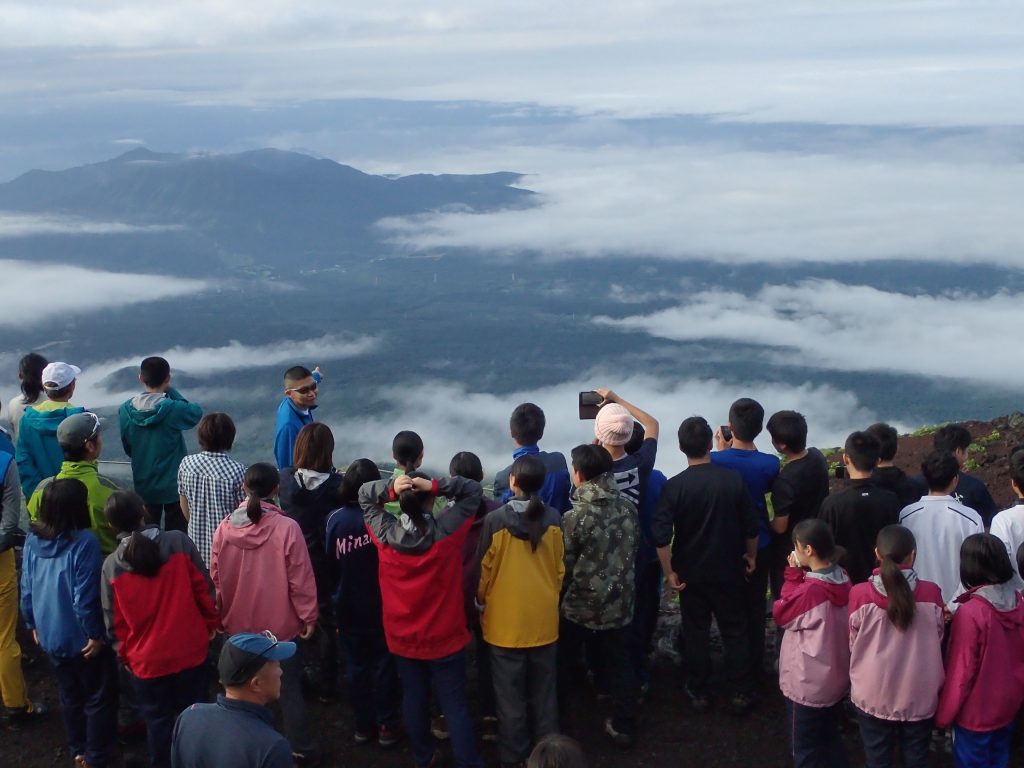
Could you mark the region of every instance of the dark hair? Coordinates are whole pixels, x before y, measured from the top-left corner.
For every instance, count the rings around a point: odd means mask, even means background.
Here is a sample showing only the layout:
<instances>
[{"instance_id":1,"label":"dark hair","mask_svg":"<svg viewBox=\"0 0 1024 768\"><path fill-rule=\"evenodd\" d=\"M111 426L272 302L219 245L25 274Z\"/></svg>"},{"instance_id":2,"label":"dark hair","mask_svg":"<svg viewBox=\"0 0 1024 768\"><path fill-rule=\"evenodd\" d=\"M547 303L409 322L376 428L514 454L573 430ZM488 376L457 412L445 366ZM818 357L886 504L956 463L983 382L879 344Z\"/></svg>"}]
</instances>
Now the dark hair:
<instances>
[{"instance_id":1,"label":"dark hair","mask_svg":"<svg viewBox=\"0 0 1024 768\"><path fill-rule=\"evenodd\" d=\"M769 418L766 427L773 441L778 444L784 445L787 451L796 454L800 453L806 448L808 428L805 417L796 411L786 410L776 412Z\"/></svg>"},{"instance_id":2,"label":"dark hair","mask_svg":"<svg viewBox=\"0 0 1024 768\"><path fill-rule=\"evenodd\" d=\"M839 551L835 544L834 538L830 527L823 520L816 518L808 518L797 523L793 528L792 537L794 544L799 544L811 547L818 558L835 563L839 558Z\"/></svg>"},{"instance_id":3,"label":"dark hair","mask_svg":"<svg viewBox=\"0 0 1024 768\"><path fill-rule=\"evenodd\" d=\"M35 404L43 393L42 372L48 363L47 359L35 352L24 355L19 362L19 371L20 387L26 404Z\"/></svg>"},{"instance_id":4,"label":"dark hair","mask_svg":"<svg viewBox=\"0 0 1024 768\"><path fill-rule=\"evenodd\" d=\"M857 470L864 472L868 472L874 469L879 461L880 447L879 440L873 435L865 431L855 431L847 438L844 448L844 452Z\"/></svg>"},{"instance_id":5,"label":"dark hair","mask_svg":"<svg viewBox=\"0 0 1024 768\"><path fill-rule=\"evenodd\" d=\"M1024 449L1017 449L1010 455L1009 462L1010 475L1019 490L1024 494Z\"/></svg>"},{"instance_id":6,"label":"dark hair","mask_svg":"<svg viewBox=\"0 0 1024 768\"><path fill-rule=\"evenodd\" d=\"M646 432L644 427L639 421L634 421L632 433L629 440L624 444L623 448L628 456L635 453L641 448L646 436Z\"/></svg>"},{"instance_id":7,"label":"dark hair","mask_svg":"<svg viewBox=\"0 0 1024 768\"><path fill-rule=\"evenodd\" d=\"M1016 552L1016 556L1017 570L1018 574L1024 572L1024 542L1018 548Z\"/></svg>"},{"instance_id":8,"label":"dark hair","mask_svg":"<svg viewBox=\"0 0 1024 768\"><path fill-rule=\"evenodd\" d=\"M898 434L895 428L886 423L879 422L871 425L865 431L869 434L873 435L879 442L879 460L887 462L892 461L895 457L898 451Z\"/></svg>"},{"instance_id":9,"label":"dark hair","mask_svg":"<svg viewBox=\"0 0 1024 768\"><path fill-rule=\"evenodd\" d=\"M880 560L880 575L888 599L887 616L900 631L908 629L912 624L916 609L913 593L901 567L916 549L916 541L911 530L901 525L892 524L882 528L876 538L876 546Z\"/></svg>"},{"instance_id":10,"label":"dark hair","mask_svg":"<svg viewBox=\"0 0 1024 768\"><path fill-rule=\"evenodd\" d=\"M483 479L483 470L481 461L477 455L473 453L464 451L456 454L451 460L449 466L449 475L454 476L459 476L474 480L481 483Z\"/></svg>"},{"instance_id":11,"label":"dark hair","mask_svg":"<svg viewBox=\"0 0 1024 768\"><path fill-rule=\"evenodd\" d=\"M57 401L70 395L77 382L73 381L66 386L59 389L44 389L48 399L52 401Z\"/></svg>"},{"instance_id":12,"label":"dark hair","mask_svg":"<svg viewBox=\"0 0 1024 768\"><path fill-rule=\"evenodd\" d=\"M159 546L155 541L142 534L146 513L144 502L138 495L130 491L117 491L109 497L105 505L104 512L106 519L117 532L130 534L122 556L135 573L148 578L154 577L160 570L162 563Z\"/></svg>"},{"instance_id":13,"label":"dark hair","mask_svg":"<svg viewBox=\"0 0 1024 768\"><path fill-rule=\"evenodd\" d=\"M933 449L940 451L945 451L951 453L958 449L963 450L967 450L972 443L972 439L969 431L961 425L955 424L949 424L939 428L935 433L933 439Z\"/></svg>"},{"instance_id":14,"label":"dark hair","mask_svg":"<svg viewBox=\"0 0 1024 768\"><path fill-rule=\"evenodd\" d=\"M313 422L302 427L297 435L293 451L293 464L296 468L300 468L328 474L333 468L333 454L335 443L331 429L326 424L319 422Z\"/></svg>"},{"instance_id":15,"label":"dark hair","mask_svg":"<svg viewBox=\"0 0 1024 768\"><path fill-rule=\"evenodd\" d=\"M424 453L424 443L417 433L406 430L398 432L392 442L392 454L395 462L404 469L412 468Z\"/></svg>"},{"instance_id":16,"label":"dark hair","mask_svg":"<svg viewBox=\"0 0 1024 768\"><path fill-rule=\"evenodd\" d=\"M89 450L88 446L96 440L99 434L99 432L80 446L61 446L61 450L65 461L74 462L80 462L85 460Z\"/></svg>"},{"instance_id":17,"label":"dark hair","mask_svg":"<svg viewBox=\"0 0 1024 768\"><path fill-rule=\"evenodd\" d=\"M255 524L260 522L263 515L261 500L270 496L278 486L280 481L280 476L276 467L272 464L260 462L252 465L246 470L244 477L244 487L247 493L246 510L250 521Z\"/></svg>"},{"instance_id":18,"label":"dark hair","mask_svg":"<svg viewBox=\"0 0 1024 768\"><path fill-rule=\"evenodd\" d=\"M433 495L430 491L418 491L410 489L401 493L399 497L399 505L402 512L408 516L421 534L425 534L427 529L427 517L424 511L424 506ZM424 479L431 480L430 476L423 472L417 471L406 472L406 476L412 479Z\"/></svg>"},{"instance_id":19,"label":"dark hair","mask_svg":"<svg viewBox=\"0 0 1024 768\"><path fill-rule=\"evenodd\" d=\"M571 460L573 469L580 474L586 482L605 473L612 471L613 461L607 450L602 445L586 444L581 444L572 449Z\"/></svg>"},{"instance_id":20,"label":"dark hair","mask_svg":"<svg viewBox=\"0 0 1024 768\"><path fill-rule=\"evenodd\" d=\"M294 366L286 370L284 377L285 384L294 383L314 375L308 368L302 366Z\"/></svg>"},{"instance_id":21,"label":"dark hair","mask_svg":"<svg viewBox=\"0 0 1024 768\"><path fill-rule=\"evenodd\" d=\"M76 531L91 528L88 500L88 489L81 481L71 478L54 480L46 485L42 494L37 520L31 527L33 532L42 539L55 539L64 534L72 534Z\"/></svg>"},{"instance_id":22,"label":"dark hair","mask_svg":"<svg viewBox=\"0 0 1024 768\"><path fill-rule=\"evenodd\" d=\"M513 439L520 445L535 445L543 438L546 422L543 410L538 406L532 403L525 403L516 407L513 411L510 418L510 432Z\"/></svg>"},{"instance_id":23,"label":"dark hair","mask_svg":"<svg viewBox=\"0 0 1024 768\"><path fill-rule=\"evenodd\" d=\"M999 538L989 533L977 533L969 536L963 541L960 551L960 579L965 588L970 589L991 584L1002 584L1010 580L1014 574L1005 546Z\"/></svg>"},{"instance_id":24,"label":"dark hair","mask_svg":"<svg viewBox=\"0 0 1024 768\"><path fill-rule=\"evenodd\" d=\"M706 456L710 451L713 437L713 433L707 421L703 417L693 416L683 420L678 430L678 438L680 450L689 458L694 459Z\"/></svg>"},{"instance_id":25,"label":"dark hair","mask_svg":"<svg viewBox=\"0 0 1024 768\"><path fill-rule=\"evenodd\" d=\"M338 493L339 506L347 506L357 504L359 491L363 484L380 480L381 476L379 469L374 462L366 458L361 458L354 461L346 468Z\"/></svg>"},{"instance_id":26,"label":"dark hair","mask_svg":"<svg viewBox=\"0 0 1024 768\"><path fill-rule=\"evenodd\" d=\"M755 400L748 398L742 398L735 401L729 409L728 419L735 437L743 441L752 441L762 432L764 417L764 408Z\"/></svg>"},{"instance_id":27,"label":"dark hair","mask_svg":"<svg viewBox=\"0 0 1024 768\"><path fill-rule=\"evenodd\" d=\"M543 485L547 474L545 465L538 457L531 455L524 455L515 460L510 469L510 475L519 491L525 494L529 501L528 505L524 513L527 523L527 529L532 551L536 551L544 533L543 521L545 506L543 501L537 494Z\"/></svg>"},{"instance_id":28,"label":"dark hair","mask_svg":"<svg viewBox=\"0 0 1024 768\"><path fill-rule=\"evenodd\" d=\"M170 365L163 357L152 356L144 359L140 366L140 375L143 383L146 387L153 388L162 386L168 379L170 375Z\"/></svg>"},{"instance_id":29,"label":"dark hair","mask_svg":"<svg viewBox=\"0 0 1024 768\"><path fill-rule=\"evenodd\" d=\"M549 734L539 741L530 755L526 764L526 768L589 768L581 746L578 742L567 736L560 734Z\"/></svg>"},{"instance_id":30,"label":"dark hair","mask_svg":"<svg viewBox=\"0 0 1024 768\"><path fill-rule=\"evenodd\" d=\"M953 454L947 451L936 450L929 454L922 462L921 471L930 491L942 491L947 489L959 475L960 466Z\"/></svg>"},{"instance_id":31,"label":"dark hair","mask_svg":"<svg viewBox=\"0 0 1024 768\"><path fill-rule=\"evenodd\" d=\"M203 416L198 425L197 436L201 449L210 452L225 452L231 449L236 435L236 428L232 419L228 414L220 412L213 412Z\"/></svg>"}]
</instances>

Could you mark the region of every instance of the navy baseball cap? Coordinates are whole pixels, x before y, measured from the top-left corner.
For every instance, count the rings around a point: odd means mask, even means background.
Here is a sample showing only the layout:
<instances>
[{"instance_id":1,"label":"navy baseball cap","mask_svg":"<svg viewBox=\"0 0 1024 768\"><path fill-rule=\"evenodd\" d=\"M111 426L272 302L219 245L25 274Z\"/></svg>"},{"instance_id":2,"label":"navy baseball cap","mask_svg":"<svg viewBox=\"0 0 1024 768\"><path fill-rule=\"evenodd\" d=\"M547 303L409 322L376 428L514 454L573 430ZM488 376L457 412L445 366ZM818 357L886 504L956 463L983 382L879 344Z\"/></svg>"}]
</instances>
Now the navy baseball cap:
<instances>
[{"instance_id":1,"label":"navy baseball cap","mask_svg":"<svg viewBox=\"0 0 1024 768\"><path fill-rule=\"evenodd\" d=\"M218 670L221 684L225 686L242 686L255 676L267 661L281 661L292 657L296 652L295 642L280 642L269 630L262 633L242 633L231 636L224 644L218 662Z\"/></svg>"}]
</instances>

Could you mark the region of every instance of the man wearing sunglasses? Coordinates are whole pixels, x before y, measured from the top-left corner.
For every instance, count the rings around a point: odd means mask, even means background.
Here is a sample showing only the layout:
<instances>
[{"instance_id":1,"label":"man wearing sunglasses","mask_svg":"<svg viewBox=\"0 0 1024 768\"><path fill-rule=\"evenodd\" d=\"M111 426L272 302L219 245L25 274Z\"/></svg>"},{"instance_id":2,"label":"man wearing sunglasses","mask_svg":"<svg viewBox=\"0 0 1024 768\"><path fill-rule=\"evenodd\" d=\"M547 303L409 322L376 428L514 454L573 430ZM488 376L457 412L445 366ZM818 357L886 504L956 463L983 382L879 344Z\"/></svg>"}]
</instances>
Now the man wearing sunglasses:
<instances>
[{"instance_id":1,"label":"man wearing sunglasses","mask_svg":"<svg viewBox=\"0 0 1024 768\"><path fill-rule=\"evenodd\" d=\"M268 631L263 633L244 633L231 636L224 644L218 661L218 671L225 693L218 695L216 704L194 704L179 715L174 729L171 760L173 768L293 768L294 762L289 742L273 728L273 715L267 706L279 698L281 686L281 661L295 655L296 647L293 642L280 642Z\"/></svg>"},{"instance_id":2,"label":"man wearing sunglasses","mask_svg":"<svg viewBox=\"0 0 1024 768\"><path fill-rule=\"evenodd\" d=\"M293 454L295 440L302 427L314 421L313 410L317 407L318 387L323 378L318 367L312 371L302 366L294 366L286 371L284 377L284 394L277 411L274 450L275 459L279 470L293 465Z\"/></svg>"}]
</instances>

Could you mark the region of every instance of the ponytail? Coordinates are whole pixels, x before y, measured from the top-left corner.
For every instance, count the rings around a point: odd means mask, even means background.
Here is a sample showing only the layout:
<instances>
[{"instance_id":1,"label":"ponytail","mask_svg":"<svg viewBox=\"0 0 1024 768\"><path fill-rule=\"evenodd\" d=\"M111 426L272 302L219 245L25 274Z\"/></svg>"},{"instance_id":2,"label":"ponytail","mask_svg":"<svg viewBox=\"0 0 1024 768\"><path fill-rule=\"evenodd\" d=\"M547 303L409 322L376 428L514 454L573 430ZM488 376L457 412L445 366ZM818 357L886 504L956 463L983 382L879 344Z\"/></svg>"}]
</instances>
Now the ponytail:
<instances>
[{"instance_id":1,"label":"ponytail","mask_svg":"<svg viewBox=\"0 0 1024 768\"><path fill-rule=\"evenodd\" d=\"M912 624L916 610L916 605L911 588L900 566L907 561L916 549L916 542L911 531L904 526L890 525L882 529L877 536L876 545L880 559L880 575L888 600L887 616L900 631L906 631Z\"/></svg>"},{"instance_id":2,"label":"ponytail","mask_svg":"<svg viewBox=\"0 0 1024 768\"><path fill-rule=\"evenodd\" d=\"M529 502L524 512L526 527L532 551L535 552L545 532L543 521L545 509L545 504L537 495L546 477L546 469L542 461L535 456L527 454L516 459L509 471L516 488L526 496Z\"/></svg>"},{"instance_id":3,"label":"ponytail","mask_svg":"<svg viewBox=\"0 0 1024 768\"><path fill-rule=\"evenodd\" d=\"M133 572L147 578L156 576L163 564L159 546L156 541L146 536L141 530L145 522L145 508L143 500L134 492L126 491L117 491L107 500L104 511L107 521L117 532L130 534L124 548L123 559L131 568Z\"/></svg>"},{"instance_id":4,"label":"ponytail","mask_svg":"<svg viewBox=\"0 0 1024 768\"><path fill-rule=\"evenodd\" d=\"M401 510L412 522L421 536L427 533L427 519L423 509L424 505L432 495L429 491L418 491L410 489L401 493L399 497L399 505ZM431 479L428 475L422 472L414 471L405 475L411 479Z\"/></svg>"},{"instance_id":5,"label":"ponytail","mask_svg":"<svg viewBox=\"0 0 1024 768\"><path fill-rule=\"evenodd\" d=\"M259 523L263 515L262 500L272 495L279 484L280 480L279 472L273 465L266 463L255 463L247 469L244 478L244 487L247 493L246 512L249 519L254 525Z\"/></svg>"}]
</instances>

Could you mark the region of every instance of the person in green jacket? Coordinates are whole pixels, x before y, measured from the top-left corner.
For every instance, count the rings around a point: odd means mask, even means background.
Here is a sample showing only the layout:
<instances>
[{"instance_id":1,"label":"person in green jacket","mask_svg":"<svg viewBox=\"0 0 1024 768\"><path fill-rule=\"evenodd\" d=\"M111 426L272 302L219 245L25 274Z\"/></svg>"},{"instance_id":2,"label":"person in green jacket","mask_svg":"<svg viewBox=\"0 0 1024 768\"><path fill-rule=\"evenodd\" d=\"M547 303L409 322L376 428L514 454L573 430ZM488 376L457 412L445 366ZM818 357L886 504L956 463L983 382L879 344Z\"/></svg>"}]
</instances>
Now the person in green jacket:
<instances>
[{"instance_id":1,"label":"person in green jacket","mask_svg":"<svg viewBox=\"0 0 1024 768\"><path fill-rule=\"evenodd\" d=\"M141 362L139 380L145 391L120 405L119 414L121 438L125 452L131 459L134 488L144 501L150 522L159 526L163 517L163 529L187 531L187 523L180 506L177 478L179 466L187 452L182 432L194 428L203 417L202 407L186 400L171 384L170 364L162 357L148 357Z\"/></svg>"},{"instance_id":2,"label":"person in green jacket","mask_svg":"<svg viewBox=\"0 0 1024 768\"><path fill-rule=\"evenodd\" d=\"M104 511L108 498L120 489L114 482L98 473L98 460L102 450L102 422L96 414L86 411L66 417L57 428L56 436L65 457L57 474L41 481L27 504L30 517L33 521L37 519L44 490L53 481L59 479L77 479L87 487L91 530L98 540L104 555L111 554L117 547L116 533L107 522Z\"/></svg>"}]
</instances>

